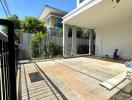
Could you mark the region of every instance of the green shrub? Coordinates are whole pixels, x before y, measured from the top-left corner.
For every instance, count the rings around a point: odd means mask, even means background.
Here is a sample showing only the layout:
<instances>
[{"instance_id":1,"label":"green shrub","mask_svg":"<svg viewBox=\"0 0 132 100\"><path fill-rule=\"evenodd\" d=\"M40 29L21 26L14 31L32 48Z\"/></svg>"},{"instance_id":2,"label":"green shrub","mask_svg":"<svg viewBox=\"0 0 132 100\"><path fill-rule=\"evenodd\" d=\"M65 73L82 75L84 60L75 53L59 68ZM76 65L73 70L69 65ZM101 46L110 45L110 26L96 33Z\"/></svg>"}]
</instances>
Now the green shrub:
<instances>
[{"instance_id":1,"label":"green shrub","mask_svg":"<svg viewBox=\"0 0 132 100\"><path fill-rule=\"evenodd\" d=\"M33 41L32 44L32 55L34 58L37 57L41 57L41 56L43 52L43 48L42 43L41 43L38 41Z\"/></svg>"},{"instance_id":2,"label":"green shrub","mask_svg":"<svg viewBox=\"0 0 132 100\"><path fill-rule=\"evenodd\" d=\"M44 47L42 42L44 38L45 39L47 35L42 33L43 32L38 32L34 34L32 42L32 56L35 57L41 57L43 53Z\"/></svg>"},{"instance_id":3,"label":"green shrub","mask_svg":"<svg viewBox=\"0 0 132 100\"><path fill-rule=\"evenodd\" d=\"M58 55L62 55L62 46L59 46L57 45L53 42L49 42L48 49L49 54L48 52L49 56L54 57Z\"/></svg>"}]
</instances>

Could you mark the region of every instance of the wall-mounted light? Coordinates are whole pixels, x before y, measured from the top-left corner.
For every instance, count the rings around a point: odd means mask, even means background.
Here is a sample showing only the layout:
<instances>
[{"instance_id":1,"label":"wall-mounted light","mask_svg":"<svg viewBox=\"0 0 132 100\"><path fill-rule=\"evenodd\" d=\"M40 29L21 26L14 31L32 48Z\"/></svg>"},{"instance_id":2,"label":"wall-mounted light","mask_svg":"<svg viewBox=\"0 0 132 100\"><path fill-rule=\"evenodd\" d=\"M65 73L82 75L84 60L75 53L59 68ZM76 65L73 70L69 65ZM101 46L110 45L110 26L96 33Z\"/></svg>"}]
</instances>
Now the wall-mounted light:
<instances>
[{"instance_id":1,"label":"wall-mounted light","mask_svg":"<svg viewBox=\"0 0 132 100\"><path fill-rule=\"evenodd\" d=\"M121 0L119 0L115 0L118 4L120 1ZM112 0L113 3L114 0Z\"/></svg>"}]
</instances>

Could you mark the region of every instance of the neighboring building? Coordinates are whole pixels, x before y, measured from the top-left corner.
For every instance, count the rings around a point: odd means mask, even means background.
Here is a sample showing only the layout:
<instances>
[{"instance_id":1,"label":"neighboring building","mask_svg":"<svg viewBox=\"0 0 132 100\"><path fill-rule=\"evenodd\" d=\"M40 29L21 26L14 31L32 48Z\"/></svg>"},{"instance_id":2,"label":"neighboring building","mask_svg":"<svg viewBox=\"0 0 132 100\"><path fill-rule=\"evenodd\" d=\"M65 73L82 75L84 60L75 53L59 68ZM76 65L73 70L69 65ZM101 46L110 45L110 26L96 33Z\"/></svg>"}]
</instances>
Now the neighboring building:
<instances>
[{"instance_id":1,"label":"neighboring building","mask_svg":"<svg viewBox=\"0 0 132 100\"><path fill-rule=\"evenodd\" d=\"M45 27L47 28L48 34L49 35L48 39L44 41L45 46L50 40L51 41L55 43L60 46L63 46L63 28L62 17L67 14L67 12L51 7L46 5L42 12L41 13L39 17L39 21L40 20L45 22ZM84 51L84 49L88 49L88 39L84 38L78 37L77 41L78 51L77 49L78 53L87 53L82 51ZM68 33L69 31L68 39L69 37L69 41L66 42L68 42L68 46L67 50L70 51L71 51L72 38L71 37L70 33L71 33L69 28ZM80 47L83 47L83 49L80 49ZM48 40L49 38L49 41Z\"/></svg>"},{"instance_id":2,"label":"neighboring building","mask_svg":"<svg viewBox=\"0 0 132 100\"><path fill-rule=\"evenodd\" d=\"M49 39L59 45L61 44L62 47L62 32L63 26L62 21L62 17L67 14L67 12L54 8L47 5L45 5L45 6L41 13L39 17L39 21L40 20L45 22L45 27L47 28L48 34L51 39Z\"/></svg>"},{"instance_id":3,"label":"neighboring building","mask_svg":"<svg viewBox=\"0 0 132 100\"><path fill-rule=\"evenodd\" d=\"M77 27L81 27L85 28L92 29L96 32L95 49L95 55L99 56L103 56L108 55L111 57L112 57L114 49L119 49L120 56L123 58L128 59L132 59L132 10L132 0L120 0L120 2L116 4L116 0L106 0L77 0L77 8L72 11L65 16L63 18L63 56L65 57L76 56L77 54L76 50L77 48ZM69 27L72 27L72 48L71 53L68 53L67 49L68 47L68 33ZM91 36L89 39L89 44L90 48L89 53L91 53L93 46L92 47L93 43L92 33Z\"/></svg>"}]
</instances>

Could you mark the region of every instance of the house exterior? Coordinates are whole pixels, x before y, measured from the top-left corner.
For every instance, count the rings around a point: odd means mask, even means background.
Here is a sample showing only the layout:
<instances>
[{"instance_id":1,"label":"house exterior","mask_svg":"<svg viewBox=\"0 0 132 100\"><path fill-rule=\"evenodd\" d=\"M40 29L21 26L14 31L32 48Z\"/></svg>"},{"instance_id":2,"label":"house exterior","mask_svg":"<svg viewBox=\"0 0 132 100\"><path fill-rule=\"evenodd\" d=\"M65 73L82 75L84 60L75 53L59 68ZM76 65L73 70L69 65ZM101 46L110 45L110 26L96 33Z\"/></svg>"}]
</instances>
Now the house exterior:
<instances>
[{"instance_id":1,"label":"house exterior","mask_svg":"<svg viewBox=\"0 0 132 100\"><path fill-rule=\"evenodd\" d=\"M62 28L63 30L62 17L64 16L68 13L64 11L63 11L47 5L45 5L45 6L41 13L39 17L39 21L40 20L45 22L45 26L47 29L50 40L56 43L57 44L62 46L62 42L59 41L62 41Z\"/></svg>"},{"instance_id":2,"label":"house exterior","mask_svg":"<svg viewBox=\"0 0 132 100\"><path fill-rule=\"evenodd\" d=\"M95 55L98 56L103 56L108 55L111 57L112 57L114 49L119 49L119 53L122 58L127 59L132 59L132 10L131 12L132 6L132 1L130 0L120 0L119 4L118 2L117 4L116 0L106 0L77 0L77 8L72 11L65 16L63 18L63 56L66 57L71 57L71 54L75 56L77 55L77 51L76 53L77 47L77 27L81 27L90 29L94 30L96 34L95 47ZM68 53L67 49L68 45L67 40L68 42L68 33L69 27L72 27L72 48L71 53ZM89 54L91 53L93 46L93 40L92 35L91 33L89 40L89 45L90 47Z\"/></svg>"}]
</instances>

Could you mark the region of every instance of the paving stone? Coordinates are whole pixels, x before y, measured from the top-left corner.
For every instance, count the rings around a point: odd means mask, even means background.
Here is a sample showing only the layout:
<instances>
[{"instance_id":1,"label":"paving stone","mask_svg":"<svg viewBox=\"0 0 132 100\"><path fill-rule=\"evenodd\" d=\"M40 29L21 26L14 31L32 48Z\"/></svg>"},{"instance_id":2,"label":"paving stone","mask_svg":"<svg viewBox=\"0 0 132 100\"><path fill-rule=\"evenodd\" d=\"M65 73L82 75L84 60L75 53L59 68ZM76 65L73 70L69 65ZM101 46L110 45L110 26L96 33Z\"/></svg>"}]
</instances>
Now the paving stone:
<instances>
[{"instance_id":1,"label":"paving stone","mask_svg":"<svg viewBox=\"0 0 132 100\"><path fill-rule=\"evenodd\" d=\"M39 81L35 82L31 82L29 75L30 74L35 72L39 72L40 73L36 68L33 63L27 64L23 64L21 67L21 84L22 90L21 88L22 96L22 100L28 100L28 96L31 100L58 100L64 100L64 98L68 99L69 100L92 100L96 98L96 99L101 100L108 99L120 90L117 88L122 88L130 82L127 80L125 81L116 88L110 91L108 91L99 85L99 83L115 76L125 71L124 65L123 64L119 62L105 61L101 59L90 58L84 57L80 57L78 58L66 59L51 61L41 62L37 62L38 65L41 69L48 77L52 82L52 83L48 80L46 76L41 73L42 77L43 75L44 80ZM56 88L52 85L55 84Z\"/></svg>"}]
</instances>

